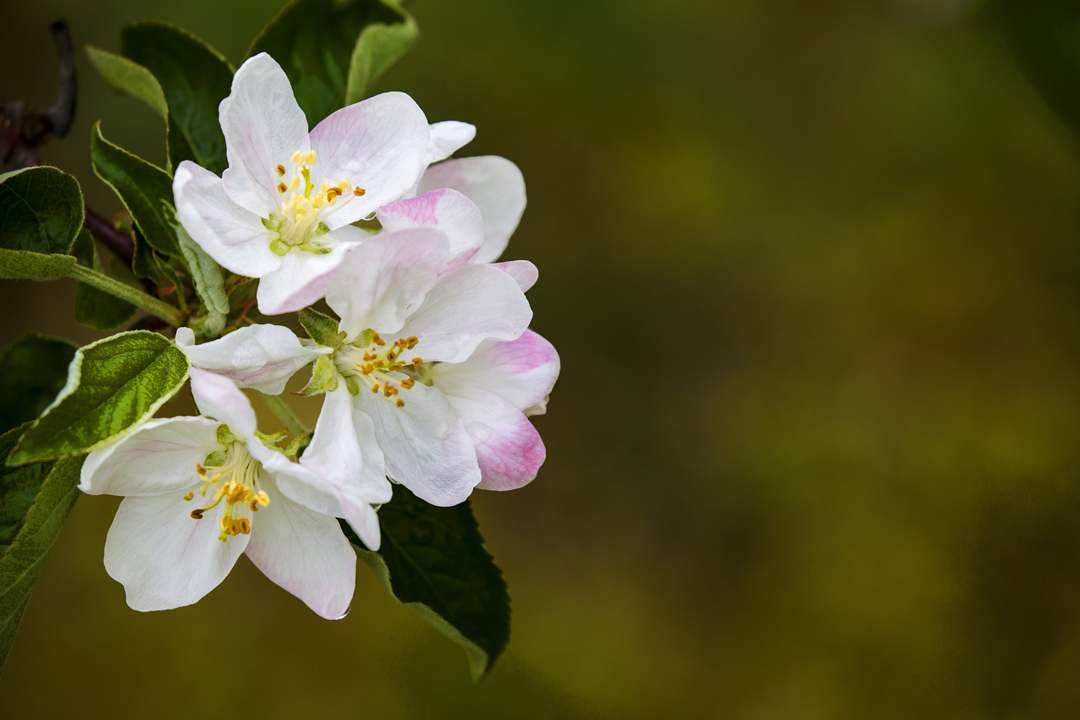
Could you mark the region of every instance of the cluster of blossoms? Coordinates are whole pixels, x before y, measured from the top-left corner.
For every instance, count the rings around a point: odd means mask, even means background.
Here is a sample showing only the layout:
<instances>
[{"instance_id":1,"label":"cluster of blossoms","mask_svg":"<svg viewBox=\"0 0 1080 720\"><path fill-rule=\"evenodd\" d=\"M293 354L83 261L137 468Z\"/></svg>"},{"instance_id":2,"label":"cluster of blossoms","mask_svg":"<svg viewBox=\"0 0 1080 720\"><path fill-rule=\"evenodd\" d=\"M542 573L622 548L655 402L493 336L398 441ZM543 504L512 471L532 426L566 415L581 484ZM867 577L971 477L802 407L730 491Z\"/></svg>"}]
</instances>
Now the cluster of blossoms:
<instances>
[{"instance_id":1,"label":"cluster of blossoms","mask_svg":"<svg viewBox=\"0 0 1080 720\"><path fill-rule=\"evenodd\" d=\"M537 279L537 268L527 261L497 262L525 207L524 183L516 166L499 157L448 158L473 138L476 129L460 121L430 124L417 104L403 93L384 93L332 113L310 131L284 72L272 58L263 53L244 62L219 110L229 165L221 177L187 160L177 167L173 185L177 215L186 232L214 260L233 273L258 279L258 311L267 316L295 313L323 300L339 318L330 338L301 339L284 324L252 324L201 345L186 327L175 338L191 364L190 383L200 416L154 419L87 457L80 478L83 492L124 496L106 540L105 561L108 573L125 586L129 606L139 610L167 609L196 602L221 582L243 552L270 578L326 618L340 618L347 612L355 584L355 555L337 520L343 519L370 550L380 547L378 506L391 500L393 481L432 505L451 506L466 500L475 488L510 491L534 479L546 451L528 416L542 413L559 371L559 357L549 342L528 329L532 315L525 293ZM324 395L321 412L311 437L261 434L244 388L280 395L293 375L306 367L312 371L307 393Z\"/></svg>"}]
</instances>

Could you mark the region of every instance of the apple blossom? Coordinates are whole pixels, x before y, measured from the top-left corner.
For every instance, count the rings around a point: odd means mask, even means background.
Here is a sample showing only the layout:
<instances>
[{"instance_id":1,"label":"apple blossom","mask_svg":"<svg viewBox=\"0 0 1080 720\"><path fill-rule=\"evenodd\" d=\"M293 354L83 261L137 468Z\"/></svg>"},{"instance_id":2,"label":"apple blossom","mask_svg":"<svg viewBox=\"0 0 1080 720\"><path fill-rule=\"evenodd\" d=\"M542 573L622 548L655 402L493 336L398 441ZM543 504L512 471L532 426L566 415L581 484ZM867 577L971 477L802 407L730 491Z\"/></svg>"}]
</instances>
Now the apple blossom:
<instances>
[{"instance_id":1,"label":"apple blossom","mask_svg":"<svg viewBox=\"0 0 1080 720\"><path fill-rule=\"evenodd\" d=\"M346 338L327 361L333 367L332 378L317 378L325 389L340 393L343 383L352 395L355 409L373 420L375 436L385 456L388 475L434 505L457 505L476 487L511 490L532 480L544 458L544 446L525 414L541 412L559 370L558 355L538 334L525 332L533 315L520 285L511 274L491 265L455 263L457 244L453 233L419 227L399 228L376 236L350 251L326 294L327 303L340 315L339 328Z\"/></svg>"},{"instance_id":2,"label":"apple blossom","mask_svg":"<svg viewBox=\"0 0 1080 720\"><path fill-rule=\"evenodd\" d=\"M228 167L220 177L187 160L176 168L173 187L178 218L195 242L220 265L235 273L260 279L257 295L259 310L267 315L296 311L320 299L347 249L362 241L367 233L351 224L370 216L380 207L402 197L416 186L429 158L430 131L424 113L408 95L398 92L383 93L334 112L310 131L284 71L268 54L261 53L247 60L234 75L231 92L220 105L219 117L226 144Z\"/></svg>"},{"instance_id":3,"label":"apple blossom","mask_svg":"<svg viewBox=\"0 0 1080 720\"><path fill-rule=\"evenodd\" d=\"M343 617L351 601L355 579L355 554L334 516L343 516L369 547L379 547L378 525L372 505L387 502L392 494L381 470L381 454L370 443L364 448L367 470L346 488L326 479L320 472L336 460L336 429L321 421L299 464L256 432L255 413L244 395L229 378L193 367L190 384L202 416L151 420L115 443L88 454L81 471L80 489L89 494L110 494L124 496L108 534L105 549L105 564L108 574L124 585L128 604L138 611L162 610L192 604L218 586L243 552L267 577L301 599L320 616L332 619Z\"/></svg>"}]
</instances>

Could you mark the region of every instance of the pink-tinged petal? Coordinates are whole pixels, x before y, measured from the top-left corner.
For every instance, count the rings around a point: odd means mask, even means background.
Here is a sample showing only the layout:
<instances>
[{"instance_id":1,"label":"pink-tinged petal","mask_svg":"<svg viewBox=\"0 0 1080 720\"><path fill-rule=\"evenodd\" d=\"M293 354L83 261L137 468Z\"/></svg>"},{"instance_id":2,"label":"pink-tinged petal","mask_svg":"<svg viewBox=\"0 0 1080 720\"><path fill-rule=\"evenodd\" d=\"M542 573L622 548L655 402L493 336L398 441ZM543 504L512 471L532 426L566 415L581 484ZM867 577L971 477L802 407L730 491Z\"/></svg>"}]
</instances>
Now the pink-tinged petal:
<instances>
[{"instance_id":1,"label":"pink-tinged petal","mask_svg":"<svg viewBox=\"0 0 1080 720\"><path fill-rule=\"evenodd\" d=\"M518 337L526 330L533 314L523 292L512 277L488 265L467 265L442 276L427 295L422 306L407 320L400 334L417 336L420 341L413 354L431 360L455 363L465 360L482 341L490 339L510 340Z\"/></svg>"},{"instance_id":2,"label":"pink-tinged petal","mask_svg":"<svg viewBox=\"0 0 1080 720\"><path fill-rule=\"evenodd\" d=\"M105 568L109 575L125 587L127 604L133 609L141 611L167 610L195 603L222 582L248 544L249 535L237 535L224 542L219 540L219 523L224 504L220 504L198 520L190 516L192 504L183 500L180 493L147 497L128 497L121 502L106 539L104 554Z\"/></svg>"},{"instance_id":3,"label":"pink-tinged petal","mask_svg":"<svg viewBox=\"0 0 1080 720\"><path fill-rule=\"evenodd\" d=\"M467 430L474 443L477 458L482 474L480 489L503 491L517 489L532 481L546 458L546 450L539 434L522 412L494 394L475 393L468 399L448 396L451 405L464 421Z\"/></svg>"},{"instance_id":4,"label":"pink-tinged petal","mask_svg":"<svg viewBox=\"0 0 1080 720\"><path fill-rule=\"evenodd\" d=\"M451 189L441 189L428 192L421 195L392 203L381 208L376 214L385 232L417 228L435 229L445 233L449 244L449 254L451 258L467 254L470 258L484 241L483 222L479 207L463 194Z\"/></svg>"},{"instance_id":5,"label":"pink-tinged petal","mask_svg":"<svg viewBox=\"0 0 1080 720\"><path fill-rule=\"evenodd\" d=\"M344 180L365 190L361 198L350 193L343 196L325 210L320 219L332 229L346 225L366 217L383 205L398 199L414 187L426 164L430 131L424 113L407 94L389 91L336 111L319 123L310 135L311 145L319 157L312 173L315 179L335 185Z\"/></svg>"},{"instance_id":6,"label":"pink-tinged petal","mask_svg":"<svg viewBox=\"0 0 1080 720\"><path fill-rule=\"evenodd\" d=\"M327 243L331 252L322 255L295 249L286 254L279 269L262 277L259 282L257 293L259 311L266 315L275 315L298 311L315 303L323 297L332 283L336 273L354 244L342 242Z\"/></svg>"},{"instance_id":7,"label":"pink-tinged petal","mask_svg":"<svg viewBox=\"0 0 1080 720\"><path fill-rule=\"evenodd\" d=\"M444 121L430 124L430 139L427 160L429 164L444 160L475 138L477 128L471 124L458 121Z\"/></svg>"},{"instance_id":8,"label":"pink-tinged petal","mask_svg":"<svg viewBox=\"0 0 1080 720\"><path fill-rule=\"evenodd\" d=\"M266 484L272 502L253 515L251 540L246 549L248 557L269 579L301 600L318 615L327 619L340 619L346 615L354 592L356 555L334 517L317 513L293 502L277 490L271 479Z\"/></svg>"},{"instance_id":9,"label":"pink-tinged petal","mask_svg":"<svg viewBox=\"0 0 1080 720\"><path fill-rule=\"evenodd\" d=\"M148 421L137 430L116 443L94 451L87 456L81 468L79 489L88 494L107 494L123 496L152 496L170 493L179 496L198 482L196 467L216 446L216 430L218 423L203 417L176 417Z\"/></svg>"},{"instance_id":10,"label":"pink-tinged petal","mask_svg":"<svg viewBox=\"0 0 1080 720\"><path fill-rule=\"evenodd\" d=\"M226 376L241 387L251 387L267 394L280 394L293 374L323 354L330 352L328 348L303 346L292 331L283 326L259 324L240 328L217 340L196 345L192 331L187 328L179 328L176 333L176 345L184 352L192 366Z\"/></svg>"},{"instance_id":11,"label":"pink-tinged petal","mask_svg":"<svg viewBox=\"0 0 1080 720\"><path fill-rule=\"evenodd\" d=\"M512 161L496 156L482 156L449 160L429 167L420 182L417 190L422 193L439 188L450 188L460 191L476 203L481 208L485 231L485 241L473 260L477 262L492 262L502 254L519 223L526 205L525 185L522 173Z\"/></svg>"},{"instance_id":12,"label":"pink-tinged petal","mask_svg":"<svg viewBox=\"0 0 1080 720\"><path fill-rule=\"evenodd\" d=\"M539 272L537 268L532 262L525 260L515 260L492 264L492 267L499 269L513 277L523 292L527 292L538 280Z\"/></svg>"},{"instance_id":13,"label":"pink-tinged petal","mask_svg":"<svg viewBox=\"0 0 1080 720\"><path fill-rule=\"evenodd\" d=\"M178 219L194 241L219 264L232 272L249 277L259 277L278 268L282 261L269 250L273 235L262 224L259 217L233 202L225 193L222 180L212 173L189 161L183 161L177 168L173 182L173 187Z\"/></svg>"},{"instance_id":14,"label":"pink-tinged petal","mask_svg":"<svg viewBox=\"0 0 1080 720\"><path fill-rule=\"evenodd\" d=\"M192 393L197 406L203 415L211 417L228 426L237 437L249 437L256 431L256 418L255 413L248 399L232 380L220 375L193 367L189 372Z\"/></svg>"},{"instance_id":15,"label":"pink-tinged petal","mask_svg":"<svg viewBox=\"0 0 1080 720\"><path fill-rule=\"evenodd\" d=\"M230 94L219 106L219 119L225 139L229 166L223 175L225 191L234 202L261 217L266 217L278 209L280 200L274 187L282 180L276 171L277 164L289 167L290 158L295 151L307 152L308 148L307 121L295 98L287 76L278 64L265 52L248 59L235 73Z\"/></svg>"},{"instance_id":16,"label":"pink-tinged petal","mask_svg":"<svg viewBox=\"0 0 1080 720\"><path fill-rule=\"evenodd\" d=\"M545 411L547 399L560 373L560 358L552 344L535 332L528 330L515 340L504 342L485 342L464 362L455 364L445 363L433 366L432 375L435 386L451 397L480 398L489 393L499 396L517 409L529 415L541 414Z\"/></svg>"},{"instance_id":17,"label":"pink-tinged petal","mask_svg":"<svg viewBox=\"0 0 1080 720\"><path fill-rule=\"evenodd\" d=\"M350 251L326 293L327 304L341 317L340 328L351 339L369 327L387 334L399 331L407 317L417 309L438 279L438 275L447 258L447 237L439 231L421 228L396 231L385 231L365 241Z\"/></svg>"},{"instance_id":18,"label":"pink-tinged petal","mask_svg":"<svg viewBox=\"0 0 1080 720\"><path fill-rule=\"evenodd\" d=\"M384 452L388 474L426 502L438 506L453 506L465 500L480 480L480 472L471 438L443 395L437 390L419 383L400 394L405 404L399 409L392 400L362 388L357 400L359 408L373 420L376 440Z\"/></svg>"}]
</instances>

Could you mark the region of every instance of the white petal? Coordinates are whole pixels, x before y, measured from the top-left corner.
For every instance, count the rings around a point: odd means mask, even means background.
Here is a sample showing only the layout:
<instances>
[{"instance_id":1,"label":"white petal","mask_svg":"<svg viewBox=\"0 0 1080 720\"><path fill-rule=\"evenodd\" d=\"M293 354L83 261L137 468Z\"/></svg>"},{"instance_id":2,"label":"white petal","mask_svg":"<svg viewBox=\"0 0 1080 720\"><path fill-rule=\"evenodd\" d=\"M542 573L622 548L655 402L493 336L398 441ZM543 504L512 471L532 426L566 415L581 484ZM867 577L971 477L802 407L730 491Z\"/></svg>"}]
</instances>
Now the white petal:
<instances>
[{"instance_id":1,"label":"white petal","mask_svg":"<svg viewBox=\"0 0 1080 720\"><path fill-rule=\"evenodd\" d=\"M197 345L188 344L187 328L177 329L177 344L187 357L192 366L227 377L241 387L251 387L268 394L280 394L294 373L321 355L330 351L326 348L303 346L293 332L284 326L263 324L241 327L217 340Z\"/></svg>"},{"instance_id":2,"label":"white petal","mask_svg":"<svg viewBox=\"0 0 1080 720\"><path fill-rule=\"evenodd\" d=\"M399 334L416 336L421 340L414 353L426 359L448 362L460 362L469 356L481 342L488 339L509 340L517 338L524 332L532 318L532 311L525 296L514 279L505 273L488 265L467 265L443 276L427 295L421 308L410 316Z\"/></svg>"},{"instance_id":3,"label":"white petal","mask_svg":"<svg viewBox=\"0 0 1080 720\"><path fill-rule=\"evenodd\" d=\"M474 259L478 262L492 262L500 256L518 225L526 205L525 183L521 172L511 161L495 156L481 156L455 159L434 165L427 169L418 187L419 192L445 187L456 189L469 197L482 209L485 231L485 242Z\"/></svg>"},{"instance_id":4,"label":"white petal","mask_svg":"<svg viewBox=\"0 0 1080 720\"><path fill-rule=\"evenodd\" d=\"M365 190L363 197L345 195L325 211L321 218L331 229L336 228L366 217L383 205L401 197L415 185L425 167L430 133L426 119L422 111L407 94L389 91L336 111L319 123L311 133L311 146L317 152L318 160L313 172L319 180L335 185L344 180Z\"/></svg>"},{"instance_id":5,"label":"white petal","mask_svg":"<svg viewBox=\"0 0 1080 720\"><path fill-rule=\"evenodd\" d=\"M281 479L280 484L292 498L314 510L346 519L368 548L376 551L379 546L379 527L372 505L388 502L392 495L392 488L387 480L383 455L375 441L373 423L365 414L354 411L353 398L343 384L336 390L327 394L313 436L300 461L301 466L312 471L318 480L299 478L293 473Z\"/></svg>"},{"instance_id":6,"label":"white petal","mask_svg":"<svg viewBox=\"0 0 1080 720\"><path fill-rule=\"evenodd\" d=\"M371 327L385 334L399 331L409 314L416 310L437 280L439 272L447 259L447 242L444 233L428 229L414 229L380 233L351 250L326 293L327 304L341 317L340 329L351 338Z\"/></svg>"},{"instance_id":7,"label":"white petal","mask_svg":"<svg viewBox=\"0 0 1080 720\"><path fill-rule=\"evenodd\" d=\"M414 197L398 201L382 207L376 214L385 232L413 228L433 228L445 233L448 241L450 258L468 254L470 258L483 242L484 236L482 215L479 207L463 194L451 189L439 189Z\"/></svg>"},{"instance_id":8,"label":"white petal","mask_svg":"<svg viewBox=\"0 0 1080 720\"><path fill-rule=\"evenodd\" d=\"M219 264L232 272L249 277L259 277L278 268L282 261L268 249L274 236L263 226L259 217L233 202L225 193L222 180L212 173L189 161L183 161L177 168L173 182L173 187L178 219L194 241Z\"/></svg>"},{"instance_id":9,"label":"white petal","mask_svg":"<svg viewBox=\"0 0 1080 720\"><path fill-rule=\"evenodd\" d=\"M448 396L451 405L464 421L467 430L473 441L482 476L479 488L503 491L517 489L532 481L546 458L546 450L539 434L522 412L495 394L475 392L467 399Z\"/></svg>"},{"instance_id":10,"label":"white petal","mask_svg":"<svg viewBox=\"0 0 1080 720\"><path fill-rule=\"evenodd\" d=\"M297 311L315 303L324 296L336 273L353 244L349 242L329 242L330 253L316 254L300 250L293 250L286 254L279 269L262 277L257 292L258 306L261 314L274 315Z\"/></svg>"},{"instance_id":11,"label":"white petal","mask_svg":"<svg viewBox=\"0 0 1080 720\"><path fill-rule=\"evenodd\" d=\"M191 367L189 372L192 394L201 413L227 425L237 437L248 437L256 431L256 416L250 402L233 381L221 375Z\"/></svg>"},{"instance_id":12,"label":"white petal","mask_svg":"<svg viewBox=\"0 0 1080 720\"><path fill-rule=\"evenodd\" d=\"M179 495L170 494L151 497L129 497L122 501L107 536L104 553L105 567L111 577L124 585L128 605L135 610L146 611L170 609L194 603L211 591L225 578L248 543L248 536L240 535L223 542L218 539L220 531L219 522L223 504L208 512L199 521L190 517L191 505Z\"/></svg>"},{"instance_id":13,"label":"white petal","mask_svg":"<svg viewBox=\"0 0 1080 720\"><path fill-rule=\"evenodd\" d=\"M551 343L530 329L514 341L483 343L465 362L436 364L432 369L433 384L449 396L478 399L486 393L492 393L504 399L515 408L528 414L542 414L546 406L546 401L560 373L560 357Z\"/></svg>"},{"instance_id":14,"label":"white petal","mask_svg":"<svg viewBox=\"0 0 1080 720\"><path fill-rule=\"evenodd\" d=\"M203 417L177 417L151 420L118 442L92 452L86 458L81 468L79 488L90 495L107 494L125 496L149 496L171 493L177 497L198 482L195 468L216 446L216 430L218 423Z\"/></svg>"},{"instance_id":15,"label":"white petal","mask_svg":"<svg viewBox=\"0 0 1080 720\"><path fill-rule=\"evenodd\" d=\"M444 121L430 124L430 139L427 160L429 164L444 160L476 137L476 127L468 123L457 121Z\"/></svg>"},{"instance_id":16,"label":"white petal","mask_svg":"<svg viewBox=\"0 0 1080 720\"><path fill-rule=\"evenodd\" d=\"M537 282L539 273L538 269L532 262L525 260L515 260L492 264L492 267L499 269L513 277L523 292L527 292Z\"/></svg>"},{"instance_id":17,"label":"white petal","mask_svg":"<svg viewBox=\"0 0 1080 720\"><path fill-rule=\"evenodd\" d=\"M466 499L480 479L480 472L472 442L461 421L453 411L445 397L436 389L418 383L412 388L401 393L405 406L398 409L394 402L377 394L362 391L358 397L361 409L373 419L376 438L384 453L388 474L428 503L439 506L453 506Z\"/></svg>"},{"instance_id":18,"label":"white petal","mask_svg":"<svg viewBox=\"0 0 1080 720\"><path fill-rule=\"evenodd\" d=\"M266 483L271 503L255 513L252 519L252 536L246 550L248 557L268 578L300 599L322 618L341 619L347 612L354 592L356 555L334 517L313 512L278 493L272 480Z\"/></svg>"},{"instance_id":19,"label":"white petal","mask_svg":"<svg viewBox=\"0 0 1080 720\"><path fill-rule=\"evenodd\" d=\"M289 166L290 158L295 151L307 152L308 148L307 121L295 98L287 76L278 64L267 54L261 53L248 59L237 71L233 79L231 94L220 104L219 117L225 140L229 166L223 175L225 190L233 201L260 217L267 217L279 207L279 200L275 187L281 179L275 170L278 164Z\"/></svg>"}]
</instances>

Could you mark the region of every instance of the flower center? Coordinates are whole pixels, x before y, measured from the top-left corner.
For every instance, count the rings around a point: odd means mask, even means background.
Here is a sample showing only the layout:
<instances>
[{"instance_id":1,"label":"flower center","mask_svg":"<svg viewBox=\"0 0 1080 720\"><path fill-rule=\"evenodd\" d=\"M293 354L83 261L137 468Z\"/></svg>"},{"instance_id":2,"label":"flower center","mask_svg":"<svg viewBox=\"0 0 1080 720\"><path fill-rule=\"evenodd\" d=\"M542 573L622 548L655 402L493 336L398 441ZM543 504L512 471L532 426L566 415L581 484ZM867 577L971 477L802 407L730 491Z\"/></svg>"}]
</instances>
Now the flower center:
<instances>
[{"instance_id":1,"label":"flower center","mask_svg":"<svg viewBox=\"0 0 1080 720\"><path fill-rule=\"evenodd\" d=\"M250 455L245 445L234 437L225 425L218 428L219 447L207 456L203 463L196 464L196 471L202 481L201 490L193 490L184 495L184 501L192 501L197 491L205 498L210 494L210 499L206 505L193 509L190 514L193 519L201 520L205 513L224 501L225 505L219 522L221 531L218 539L224 542L231 536L251 533L251 518L246 511L253 513L270 504L269 495L258 486L261 464Z\"/></svg>"},{"instance_id":2,"label":"flower center","mask_svg":"<svg viewBox=\"0 0 1080 720\"><path fill-rule=\"evenodd\" d=\"M397 408L403 408L406 404L400 392L412 389L418 381L425 382L425 361L417 355L405 361L401 356L406 350L411 350L419 344L419 338L412 336L396 340L389 344L376 332L370 329L364 331L357 340L335 355L338 369L345 378L354 394L361 390L357 381L362 382L370 392L392 400Z\"/></svg>"},{"instance_id":3,"label":"flower center","mask_svg":"<svg viewBox=\"0 0 1080 720\"><path fill-rule=\"evenodd\" d=\"M366 193L365 189L359 186L353 187L346 179L332 185L324 181L317 187L311 177L311 171L318 159L315 151L302 152L297 150L291 156L288 169L284 164L278 164L275 169L278 180L276 188L282 197L278 211L261 220L264 226L276 234L270 245L271 250L281 257L294 249L322 255L331 251L317 239L329 231L328 226L320 220L323 210L337 202L347 202Z\"/></svg>"}]
</instances>

